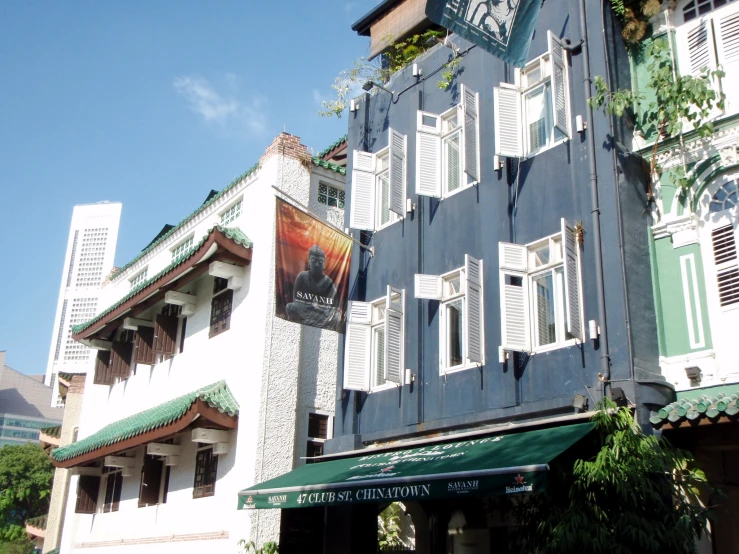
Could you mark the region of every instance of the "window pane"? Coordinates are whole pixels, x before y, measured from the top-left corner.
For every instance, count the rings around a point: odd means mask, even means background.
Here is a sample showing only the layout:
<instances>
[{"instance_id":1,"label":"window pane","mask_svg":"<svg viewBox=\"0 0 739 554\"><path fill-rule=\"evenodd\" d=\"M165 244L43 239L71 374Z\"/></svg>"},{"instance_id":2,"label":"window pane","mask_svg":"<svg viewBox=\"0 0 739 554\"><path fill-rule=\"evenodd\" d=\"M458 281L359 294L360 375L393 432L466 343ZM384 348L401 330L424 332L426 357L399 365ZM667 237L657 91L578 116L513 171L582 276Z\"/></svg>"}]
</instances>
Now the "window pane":
<instances>
[{"instance_id":1,"label":"window pane","mask_svg":"<svg viewBox=\"0 0 739 554\"><path fill-rule=\"evenodd\" d=\"M379 212L378 214L379 224L382 225L389 223L391 220L391 213L389 209L389 184L388 175L384 174L379 177L378 182L379 192L378 196L379 200L378 207Z\"/></svg>"},{"instance_id":2,"label":"window pane","mask_svg":"<svg viewBox=\"0 0 739 554\"><path fill-rule=\"evenodd\" d=\"M446 308L447 320L447 337L448 367L452 367L463 364L463 332L462 328L463 320L463 300L459 299L448 304Z\"/></svg>"},{"instance_id":3,"label":"window pane","mask_svg":"<svg viewBox=\"0 0 739 554\"><path fill-rule=\"evenodd\" d=\"M444 283L446 289L445 292L445 296L449 297L461 292L461 279L459 274L456 274L454 277L447 280Z\"/></svg>"},{"instance_id":4,"label":"window pane","mask_svg":"<svg viewBox=\"0 0 739 554\"><path fill-rule=\"evenodd\" d=\"M534 267L538 267L546 265L550 262L550 253L548 244L541 245L543 246L535 247L530 250L531 262L534 266Z\"/></svg>"},{"instance_id":5,"label":"window pane","mask_svg":"<svg viewBox=\"0 0 739 554\"><path fill-rule=\"evenodd\" d=\"M451 192L459 188L461 184L461 171L460 148L460 135L457 133L445 139L445 148L447 179L447 192Z\"/></svg>"},{"instance_id":6,"label":"window pane","mask_svg":"<svg viewBox=\"0 0 739 554\"><path fill-rule=\"evenodd\" d=\"M547 141L547 106L546 93L547 87L543 87L534 92L527 95L525 100L526 118L528 123L529 143L529 150L534 151L546 145Z\"/></svg>"},{"instance_id":7,"label":"window pane","mask_svg":"<svg viewBox=\"0 0 739 554\"><path fill-rule=\"evenodd\" d=\"M555 319L553 278L552 273L548 272L533 278L535 302L538 340L536 345L541 346L554 343L556 340L556 324Z\"/></svg>"},{"instance_id":8,"label":"window pane","mask_svg":"<svg viewBox=\"0 0 739 554\"><path fill-rule=\"evenodd\" d=\"M373 354L374 362L374 377L373 382L374 386L383 386L386 382L384 376L385 368L384 351L385 335L383 326L379 326L373 329L374 335L374 350Z\"/></svg>"}]
</instances>

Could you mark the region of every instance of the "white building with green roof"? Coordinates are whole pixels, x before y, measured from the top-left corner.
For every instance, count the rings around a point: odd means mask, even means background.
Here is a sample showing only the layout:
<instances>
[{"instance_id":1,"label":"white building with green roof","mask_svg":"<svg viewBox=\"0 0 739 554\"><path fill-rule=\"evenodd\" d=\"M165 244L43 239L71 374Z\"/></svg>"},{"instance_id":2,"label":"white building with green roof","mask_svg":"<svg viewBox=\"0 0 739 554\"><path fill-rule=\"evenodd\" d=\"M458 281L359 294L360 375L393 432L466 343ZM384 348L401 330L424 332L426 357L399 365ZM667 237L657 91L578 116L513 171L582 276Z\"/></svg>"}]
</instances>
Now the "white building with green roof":
<instances>
[{"instance_id":1,"label":"white building with green roof","mask_svg":"<svg viewBox=\"0 0 739 554\"><path fill-rule=\"evenodd\" d=\"M95 369L87 375L76 441L51 451L55 466L72 470L59 545L61 553L173 552L234 552L239 540L279 541L280 512L252 514L236 511L237 492L248 484L274 477L303 464L300 458L320 454L322 442L331 436L339 339L337 332L304 326L274 317L275 260L274 256L276 189L343 230L345 173L339 143L317 156L311 156L298 138L282 132L255 166L206 201L177 225L165 228L137 257L112 274L94 315L72 328L73 338L95 350Z\"/></svg>"}]
</instances>

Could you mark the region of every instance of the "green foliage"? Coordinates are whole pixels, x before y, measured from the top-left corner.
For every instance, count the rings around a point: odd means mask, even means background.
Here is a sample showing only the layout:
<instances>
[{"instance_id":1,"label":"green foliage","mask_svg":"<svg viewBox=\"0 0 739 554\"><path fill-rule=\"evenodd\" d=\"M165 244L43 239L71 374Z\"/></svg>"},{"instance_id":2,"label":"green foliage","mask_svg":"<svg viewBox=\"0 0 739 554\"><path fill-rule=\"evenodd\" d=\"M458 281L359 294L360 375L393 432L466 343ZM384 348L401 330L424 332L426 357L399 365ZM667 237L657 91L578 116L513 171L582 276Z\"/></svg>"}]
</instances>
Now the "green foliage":
<instances>
[{"instance_id":1,"label":"green foliage","mask_svg":"<svg viewBox=\"0 0 739 554\"><path fill-rule=\"evenodd\" d=\"M23 540L14 542L0 541L0 554L32 554L34 551L34 542L24 538Z\"/></svg>"},{"instance_id":2,"label":"green foliage","mask_svg":"<svg viewBox=\"0 0 739 554\"><path fill-rule=\"evenodd\" d=\"M387 82L392 74L406 67L422 54L433 47L442 40L444 32L436 30L428 30L420 34L416 34L401 41L393 41L392 37L384 37L390 44L383 54L384 66L378 61L369 61L363 57L355 61L349 69L342 70L331 85L335 92L336 98L322 102L322 109L318 112L321 117L341 117L350 99L349 95L367 81ZM437 82L438 87L445 90L450 86L455 74L455 68L460 64L460 59L455 55L452 60L444 64L441 79Z\"/></svg>"},{"instance_id":3,"label":"green foliage","mask_svg":"<svg viewBox=\"0 0 739 554\"><path fill-rule=\"evenodd\" d=\"M669 44L664 38L651 42L644 55L651 61L647 66L649 77L646 87L650 90L649 98L645 95L626 89L611 91L603 78L599 76L594 78L595 92L589 103L592 107L603 108L606 114L630 118L631 114L636 114L633 128L648 137L655 136L650 163L650 170L653 181L659 178L659 169L656 162L657 149L662 140L678 136L686 130L694 130L702 137L709 137L715 129L709 119L714 108L724 109L725 94L716 92L714 85L716 80L725 76L722 70L709 71L706 67L698 77L688 75L676 76L671 59ZM651 182L647 202L653 202Z\"/></svg>"},{"instance_id":4,"label":"green foliage","mask_svg":"<svg viewBox=\"0 0 739 554\"><path fill-rule=\"evenodd\" d=\"M378 546L391 548L394 547L400 547L404 545L401 535L400 521L404 514L398 503L392 503L378 515Z\"/></svg>"},{"instance_id":5,"label":"green foliage","mask_svg":"<svg viewBox=\"0 0 739 554\"><path fill-rule=\"evenodd\" d=\"M54 469L46 454L37 444L28 443L18 446L10 445L0 448L0 541L24 542L26 538L24 521L30 518L48 513L52 480Z\"/></svg>"},{"instance_id":6,"label":"green foliage","mask_svg":"<svg viewBox=\"0 0 739 554\"><path fill-rule=\"evenodd\" d=\"M560 473L546 494L533 495L514 506L512 514L519 524L515 537L520 553L554 554L576 552L586 554L614 553L688 554L693 552L695 542L707 528L708 512L698 500L699 493L709 488L702 471L694 467L691 454L672 447L664 438L644 434L627 408L618 408L607 399L593 418L600 441L600 449L592 459L578 459L569 468L564 464L554 469Z\"/></svg>"},{"instance_id":7,"label":"green foliage","mask_svg":"<svg viewBox=\"0 0 739 554\"><path fill-rule=\"evenodd\" d=\"M255 541L246 541L243 539L237 544L244 549L244 554L254 553L255 554L277 554L279 551L279 546L276 542L270 541L263 543L262 548L257 548Z\"/></svg>"}]
</instances>

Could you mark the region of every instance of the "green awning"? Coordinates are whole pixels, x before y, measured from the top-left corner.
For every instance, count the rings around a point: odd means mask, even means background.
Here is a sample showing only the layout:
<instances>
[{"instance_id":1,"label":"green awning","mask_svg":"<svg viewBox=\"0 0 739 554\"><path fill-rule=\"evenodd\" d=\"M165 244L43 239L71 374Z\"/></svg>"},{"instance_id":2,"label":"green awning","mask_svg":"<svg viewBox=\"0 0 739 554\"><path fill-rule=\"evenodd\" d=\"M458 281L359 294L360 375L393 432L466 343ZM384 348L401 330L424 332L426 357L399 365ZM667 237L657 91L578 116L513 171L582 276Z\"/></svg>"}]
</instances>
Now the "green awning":
<instances>
[{"instance_id":1,"label":"green awning","mask_svg":"<svg viewBox=\"0 0 739 554\"><path fill-rule=\"evenodd\" d=\"M375 503L399 500L411 500L467 496L516 494L543 491L546 485L546 473L550 462L589 433L593 427L591 423L572 425L442 444L436 444L417 448L307 464L288 473L239 492L239 509L290 508L357 503Z\"/></svg>"}]
</instances>

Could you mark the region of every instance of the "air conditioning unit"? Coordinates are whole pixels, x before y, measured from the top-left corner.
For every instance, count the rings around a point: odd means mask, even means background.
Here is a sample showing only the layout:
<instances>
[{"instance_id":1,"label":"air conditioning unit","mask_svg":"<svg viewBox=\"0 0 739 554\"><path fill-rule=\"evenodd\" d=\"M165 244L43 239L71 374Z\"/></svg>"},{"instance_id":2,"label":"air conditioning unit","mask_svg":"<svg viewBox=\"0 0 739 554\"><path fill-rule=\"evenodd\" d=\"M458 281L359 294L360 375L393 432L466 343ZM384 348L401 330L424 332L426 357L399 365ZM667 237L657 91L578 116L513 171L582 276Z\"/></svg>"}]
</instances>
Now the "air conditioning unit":
<instances>
[{"instance_id":1,"label":"air conditioning unit","mask_svg":"<svg viewBox=\"0 0 739 554\"><path fill-rule=\"evenodd\" d=\"M146 453L150 455L163 456L179 455L181 451L181 447L177 445L172 444L156 443L151 443L147 445Z\"/></svg>"},{"instance_id":2,"label":"air conditioning unit","mask_svg":"<svg viewBox=\"0 0 739 554\"><path fill-rule=\"evenodd\" d=\"M197 428L192 430L192 442L196 442L209 444L218 443L228 443L229 440L228 431L202 428Z\"/></svg>"},{"instance_id":3,"label":"air conditioning unit","mask_svg":"<svg viewBox=\"0 0 739 554\"><path fill-rule=\"evenodd\" d=\"M170 455L165 458L165 466L177 466L179 463L179 455Z\"/></svg>"},{"instance_id":4,"label":"air conditioning unit","mask_svg":"<svg viewBox=\"0 0 739 554\"><path fill-rule=\"evenodd\" d=\"M130 468L134 467L135 463L135 458L131 458L123 456L106 456L104 460L104 467L126 468Z\"/></svg>"},{"instance_id":5,"label":"air conditioning unit","mask_svg":"<svg viewBox=\"0 0 739 554\"><path fill-rule=\"evenodd\" d=\"M229 451L229 444L226 442L218 442L214 444L212 452L213 454L218 456L227 454Z\"/></svg>"}]
</instances>

